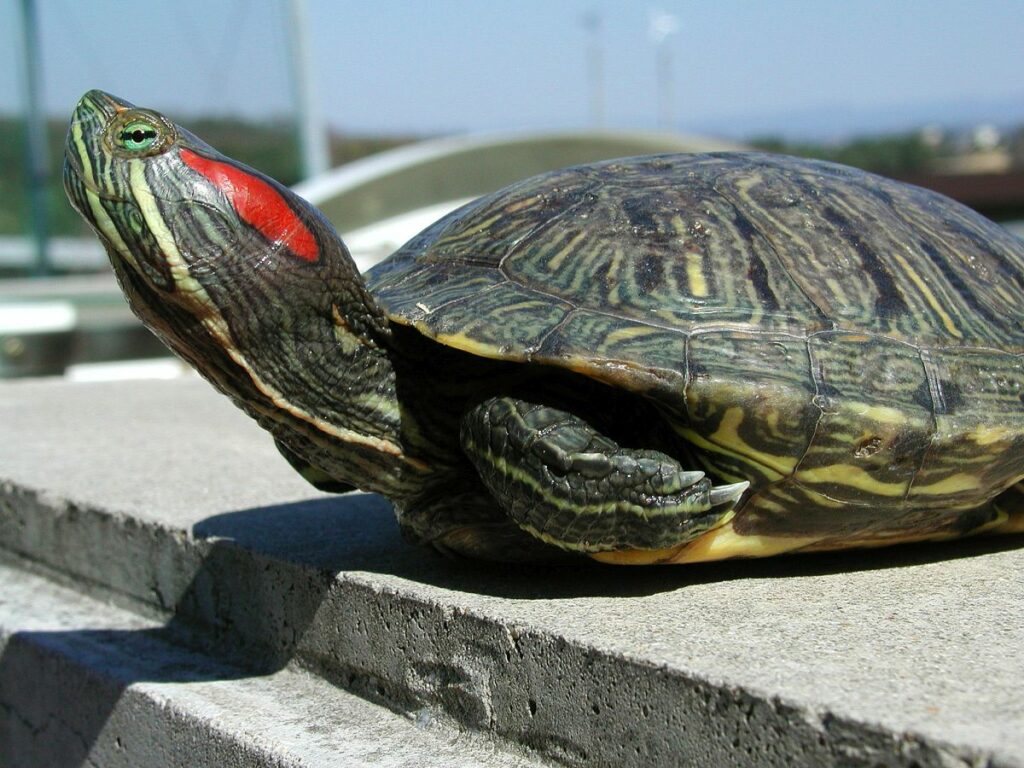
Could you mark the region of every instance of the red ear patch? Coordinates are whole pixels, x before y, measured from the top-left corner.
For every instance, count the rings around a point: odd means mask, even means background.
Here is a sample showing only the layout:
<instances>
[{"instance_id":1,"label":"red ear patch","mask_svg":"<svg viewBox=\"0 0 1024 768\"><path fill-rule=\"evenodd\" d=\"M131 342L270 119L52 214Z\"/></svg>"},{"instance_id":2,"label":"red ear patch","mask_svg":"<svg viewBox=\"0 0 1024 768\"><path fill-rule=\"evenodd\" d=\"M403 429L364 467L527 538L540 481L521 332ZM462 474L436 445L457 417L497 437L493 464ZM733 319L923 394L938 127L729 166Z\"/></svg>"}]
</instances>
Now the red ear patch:
<instances>
[{"instance_id":1,"label":"red ear patch","mask_svg":"<svg viewBox=\"0 0 1024 768\"><path fill-rule=\"evenodd\" d=\"M319 248L313 233L297 215L278 190L264 180L233 164L209 159L184 148L180 150L180 157L188 166L205 177L224 193L243 221L256 229L272 243L282 243L294 254L308 261L316 261L319 255Z\"/></svg>"}]
</instances>

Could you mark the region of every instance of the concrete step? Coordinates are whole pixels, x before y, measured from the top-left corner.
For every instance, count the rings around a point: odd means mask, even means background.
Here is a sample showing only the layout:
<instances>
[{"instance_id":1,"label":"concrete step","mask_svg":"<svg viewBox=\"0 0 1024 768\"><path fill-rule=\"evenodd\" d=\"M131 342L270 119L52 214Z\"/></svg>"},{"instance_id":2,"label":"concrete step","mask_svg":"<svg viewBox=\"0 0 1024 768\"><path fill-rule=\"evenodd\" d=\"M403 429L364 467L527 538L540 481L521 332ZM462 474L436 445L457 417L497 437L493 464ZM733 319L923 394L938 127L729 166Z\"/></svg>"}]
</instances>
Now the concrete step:
<instances>
[{"instance_id":1,"label":"concrete step","mask_svg":"<svg viewBox=\"0 0 1024 768\"><path fill-rule=\"evenodd\" d=\"M232 650L249 668L275 674L297 667L367 700L385 701L393 710L448 720L565 765L831 765L1024 766L1024 539L1014 537L848 554L656 569L609 568L586 562L561 567L523 568L449 561L400 541L387 503L372 495L333 497L314 492L277 456L268 437L201 381L77 384L38 380L0 384L0 546L85 593L116 601L122 608L185 627L209 647Z\"/></svg>"},{"instance_id":2,"label":"concrete step","mask_svg":"<svg viewBox=\"0 0 1024 768\"><path fill-rule=\"evenodd\" d=\"M310 766L399 766L441 768L460 766L539 768L540 763L498 748L492 740L439 722L427 712L401 715L346 692L303 670L287 668L265 673L194 650L201 640L181 626L168 626L85 596L8 564L0 565L0 765L10 768L84 766L139 768L173 766L289 767Z\"/></svg>"}]
</instances>

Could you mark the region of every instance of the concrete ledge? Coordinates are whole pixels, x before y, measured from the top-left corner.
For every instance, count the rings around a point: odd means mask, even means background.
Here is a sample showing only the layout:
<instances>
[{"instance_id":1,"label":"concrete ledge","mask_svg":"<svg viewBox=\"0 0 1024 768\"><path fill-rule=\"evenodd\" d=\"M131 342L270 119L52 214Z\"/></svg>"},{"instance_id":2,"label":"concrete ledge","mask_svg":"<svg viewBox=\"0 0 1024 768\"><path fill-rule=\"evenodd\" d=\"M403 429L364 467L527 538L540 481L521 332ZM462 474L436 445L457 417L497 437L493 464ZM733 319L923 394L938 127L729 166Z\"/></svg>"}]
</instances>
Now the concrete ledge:
<instances>
[{"instance_id":1,"label":"concrete ledge","mask_svg":"<svg viewBox=\"0 0 1024 768\"><path fill-rule=\"evenodd\" d=\"M387 504L375 496L321 496L294 476L259 429L200 381L89 385L37 381L0 384L0 546L81 592L113 600L133 612L183 626L208 650L229 648L264 675L302 668L337 687L411 715L420 713L494 736L568 765L1024 765L1024 620L1024 540L1018 537L855 554L659 569L614 569L591 564L523 569L447 561L399 541Z\"/></svg>"},{"instance_id":2,"label":"concrete ledge","mask_svg":"<svg viewBox=\"0 0 1024 768\"><path fill-rule=\"evenodd\" d=\"M528 768L536 762L502 750L478 736L457 731L423 713L418 717L402 716L347 693L302 670L288 669L265 673L193 650L196 638L180 625L149 621L6 565L0 567L0 715L0 763L7 768L26 766L92 766L136 768L162 768L166 766L275 767L335 765L446 768L455 765Z\"/></svg>"}]
</instances>

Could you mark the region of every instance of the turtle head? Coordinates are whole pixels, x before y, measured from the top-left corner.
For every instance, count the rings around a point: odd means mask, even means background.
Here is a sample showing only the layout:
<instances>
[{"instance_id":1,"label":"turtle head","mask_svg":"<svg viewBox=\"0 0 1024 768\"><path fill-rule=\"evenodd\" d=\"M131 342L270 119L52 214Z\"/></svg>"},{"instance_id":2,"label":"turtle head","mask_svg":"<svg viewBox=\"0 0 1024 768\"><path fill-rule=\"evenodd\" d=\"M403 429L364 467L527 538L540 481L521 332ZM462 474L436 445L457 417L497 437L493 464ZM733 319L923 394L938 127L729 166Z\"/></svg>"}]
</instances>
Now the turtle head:
<instances>
[{"instance_id":1,"label":"turtle head","mask_svg":"<svg viewBox=\"0 0 1024 768\"><path fill-rule=\"evenodd\" d=\"M270 312L275 293L287 287L288 301L322 303L325 281L335 284L346 282L361 288L362 282L339 236L316 209L277 182L225 156L189 132L152 110L143 109L96 89L82 97L72 116L65 152L64 181L69 200L101 239L136 311L146 320L169 304L189 307L205 316Z\"/></svg>"},{"instance_id":2,"label":"turtle head","mask_svg":"<svg viewBox=\"0 0 1024 768\"><path fill-rule=\"evenodd\" d=\"M186 130L152 110L142 109L101 91L89 91L75 107L66 143L64 181L69 200L102 240L132 310L171 348L285 442L298 443L295 432L385 436L393 431L387 392L394 387L383 352L389 333L388 319L367 291L342 241L327 220L311 205L275 181L223 155ZM376 411L365 403L387 404Z\"/></svg>"}]
</instances>

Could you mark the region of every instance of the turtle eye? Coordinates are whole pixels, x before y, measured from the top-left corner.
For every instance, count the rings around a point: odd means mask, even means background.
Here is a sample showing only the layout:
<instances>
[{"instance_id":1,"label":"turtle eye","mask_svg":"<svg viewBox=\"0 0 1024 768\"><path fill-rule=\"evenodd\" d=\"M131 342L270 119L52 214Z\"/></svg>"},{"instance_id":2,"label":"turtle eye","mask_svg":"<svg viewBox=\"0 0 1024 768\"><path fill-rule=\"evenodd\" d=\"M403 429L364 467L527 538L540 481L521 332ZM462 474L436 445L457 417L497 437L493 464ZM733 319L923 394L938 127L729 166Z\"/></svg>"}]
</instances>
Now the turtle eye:
<instances>
[{"instance_id":1,"label":"turtle eye","mask_svg":"<svg viewBox=\"0 0 1024 768\"><path fill-rule=\"evenodd\" d=\"M121 147L131 152L143 152L153 147L157 142L159 135L157 127L150 123L141 120L129 123L122 128L117 137Z\"/></svg>"}]
</instances>

